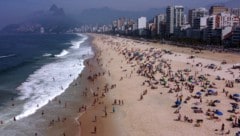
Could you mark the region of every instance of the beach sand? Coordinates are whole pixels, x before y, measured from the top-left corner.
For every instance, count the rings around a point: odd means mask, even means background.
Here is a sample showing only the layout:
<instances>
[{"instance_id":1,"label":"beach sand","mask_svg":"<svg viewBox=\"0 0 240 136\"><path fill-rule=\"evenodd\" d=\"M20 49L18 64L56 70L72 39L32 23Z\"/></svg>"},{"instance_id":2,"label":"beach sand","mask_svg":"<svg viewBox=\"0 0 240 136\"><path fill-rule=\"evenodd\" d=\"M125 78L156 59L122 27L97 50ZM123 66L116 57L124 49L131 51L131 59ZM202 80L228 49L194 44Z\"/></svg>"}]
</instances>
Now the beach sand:
<instances>
[{"instance_id":1,"label":"beach sand","mask_svg":"<svg viewBox=\"0 0 240 136\"><path fill-rule=\"evenodd\" d=\"M66 121L57 122L52 125L47 127L47 135L52 136L64 135L69 136L95 136L170 136L174 135L183 136L187 136L220 135L230 130L230 135L234 135L239 128L231 128L231 121L226 120L229 116L233 115L238 117L240 114L227 112L231 109L230 102L236 102L229 98L229 94L239 93L240 84L234 84L234 88L225 87L226 79L231 81L239 75L239 70L235 70L231 69L232 65L240 62L238 54L220 53L208 51L202 51L198 53L191 49L153 43L143 42L117 37L103 35L91 34L93 41L93 45L95 56L85 62L86 66L82 74L69 88L65 93L52 102L57 106L60 99L63 103L56 109L46 109L45 119L50 121L53 117L56 121L59 115L62 118L67 117ZM153 84L154 80L150 80L147 77L137 73L141 64L151 61L155 61L155 64L159 63L164 60L169 64L173 73L179 70L190 69L192 72L185 72L185 78L189 75L203 75L208 78L211 84L215 84L218 96L207 96L203 95L201 98L201 103L199 98L194 98L195 94L203 88L199 85L195 85L192 94L187 87L182 85L182 90L177 92L169 93L170 88L176 88L176 83L168 81L169 88L159 83ZM160 52L161 56L155 60L151 57L148 61L145 57L143 61L133 60L130 61L128 55L123 55L124 50L131 52L139 52L139 54L145 53L144 56L152 56L152 52ZM213 110L219 109L224 115L216 117L219 119L211 119L205 114L208 109ZM172 107L180 96L184 101L189 96L191 99L181 105L179 109L179 113L173 113L178 109ZM204 65L213 64L221 66L221 70L205 68ZM194 113L192 107L200 107L204 113ZM208 105L211 100L219 100L215 107ZM82 105L87 105L86 111L77 112ZM158 73L153 76L158 80L162 78L162 73ZM193 122L184 121L183 116L187 116ZM224 87L229 93L227 97L222 91ZM225 124L224 131L220 131L223 122ZM218 75L225 80L215 80ZM226 60L228 64L222 65L222 60ZM175 121L179 116L181 113L181 121ZM163 53L163 50L171 51L171 53ZM200 61L203 67L196 66ZM194 55L194 59L189 59L190 55ZM87 96L83 96L83 92L87 92ZM197 120L204 121L201 123L196 123ZM167 73L167 68L162 69ZM66 101L67 107L63 108ZM196 124L201 126L196 128ZM146 84L149 81L151 85ZM153 51L149 50L154 47ZM46 114L51 113L51 116ZM157 88L151 88L152 86ZM201 92L203 94L207 92Z\"/></svg>"},{"instance_id":2,"label":"beach sand","mask_svg":"<svg viewBox=\"0 0 240 136\"><path fill-rule=\"evenodd\" d=\"M231 93L240 93L237 89L240 86L236 83L234 88L226 88L223 80L219 81L214 78L219 75L227 80L232 80L234 79L233 75L226 72L234 64L240 62L239 55L227 53L220 53L208 51L203 51L200 53L194 53L192 49L188 48L183 48L166 45L155 44L151 43L134 41L133 40L116 37L97 35L93 35L96 52L102 52L97 57L102 65L102 69L106 71L110 71L111 75L109 76L105 76L105 79L108 84L116 84L116 87L108 92L105 97L100 100L104 103L91 108L87 113L80 117L82 124L82 136L94 135L111 136L113 135L118 136L143 136L150 135L154 136L159 135L200 135L218 135L226 132L230 129L230 135L236 134L238 128L231 128L231 122L225 120L230 116L234 114L228 112L230 106L230 102L235 102L226 97L222 91L223 87ZM162 58L171 60L172 70L175 71L187 68L191 69L191 75L197 71L199 75L209 74L208 79L215 83L217 87L218 96L211 96L202 98L203 103L199 104L199 99L191 99L188 103L181 106L181 113L182 118L185 115L194 121L191 123L184 122L181 118L181 121L175 121L179 114L174 114L175 108L172 108L176 99L176 95L183 95L183 99L196 94L185 91L171 94L167 93L169 89L158 85L156 89L151 89L147 85L142 86L142 84L146 79L145 77L139 76L136 72L138 65L133 62L127 62L123 55L118 53L125 48L132 50L136 50L140 49L139 52L151 48L171 50L174 54L173 55L165 54ZM204 115L208 108L212 110L218 109L222 111L224 115L215 120L210 120L208 116ZM211 63L222 66L222 70L215 70L197 67L195 65L199 62L203 63L204 66ZM196 105L202 108L204 113L200 114L195 114L191 108ZM209 107L207 101L216 100L217 99L222 102L215 107ZM115 99L124 101L124 105L113 105ZM195 127L196 120L204 120L200 127ZM140 102L140 96L146 88L148 92ZM238 70L231 70L236 78L240 75ZM104 118L104 107L107 106L108 116ZM226 124L224 132L220 131L222 123ZM191 54L196 57L194 61L188 58ZM199 91L202 87L196 86L194 90L195 92ZM226 60L228 64L221 65L221 60ZM96 125L97 131L96 133L92 133ZM97 116L97 122L93 122L95 116ZM113 114L112 110L114 106L115 111Z\"/></svg>"}]
</instances>

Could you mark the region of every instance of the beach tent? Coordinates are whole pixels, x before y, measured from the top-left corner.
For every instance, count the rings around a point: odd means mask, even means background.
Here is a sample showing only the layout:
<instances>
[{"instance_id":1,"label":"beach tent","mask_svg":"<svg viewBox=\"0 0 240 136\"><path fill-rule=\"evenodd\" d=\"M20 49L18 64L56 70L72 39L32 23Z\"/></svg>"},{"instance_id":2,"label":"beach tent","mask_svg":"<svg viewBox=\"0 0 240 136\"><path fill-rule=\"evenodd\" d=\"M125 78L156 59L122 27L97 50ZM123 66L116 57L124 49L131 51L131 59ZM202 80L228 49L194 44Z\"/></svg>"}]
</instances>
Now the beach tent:
<instances>
[{"instance_id":1,"label":"beach tent","mask_svg":"<svg viewBox=\"0 0 240 136\"><path fill-rule=\"evenodd\" d=\"M222 77L218 76L217 75L216 80L221 80L221 78Z\"/></svg>"},{"instance_id":2,"label":"beach tent","mask_svg":"<svg viewBox=\"0 0 240 136\"><path fill-rule=\"evenodd\" d=\"M202 93L200 92L198 92L195 94L201 96Z\"/></svg>"},{"instance_id":3,"label":"beach tent","mask_svg":"<svg viewBox=\"0 0 240 136\"><path fill-rule=\"evenodd\" d=\"M240 98L238 97L233 97L233 98L236 102L240 102Z\"/></svg>"},{"instance_id":4,"label":"beach tent","mask_svg":"<svg viewBox=\"0 0 240 136\"><path fill-rule=\"evenodd\" d=\"M208 93L211 94L215 93L217 91L212 90L208 90Z\"/></svg>"},{"instance_id":5,"label":"beach tent","mask_svg":"<svg viewBox=\"0 0 240 136\"><path fill-rule=\"evenodd\" d=\"M177 107L178 106L181 105L181 101L177 100L175 103Z\"/></svg>"},{"instance_id":6,"label":"beach tent","mask_svg":"<svg viewBox=\"0 0 240 136\"><path fill-rule=\"evenodd\" d=\"M236 63L238 64L233 65L233 69L240 69L240 63Z\"/></svg>"},{"instance_id":7,"label":"beach tent","mask_svg":"<svg viewBox=\"0 0 240 136\"><path fill-rule=\"evenodd\" d=\"M221 111L217 110L215 112L216 115L220 116L224 115L223 114Z\"/></svg>"},{"instance_id":8,"label":"beach tent","mask_svg":"<svg viewBox=\"0 0 240 136\"><path fill-rule=\"evenodd\" d=\"M233 94L233 97L240 97L240 94Z\"/></svg>"},{"instance_id":9,"label":"beach tent","mask_svg":"<svg viewBox=\"0 0 240 136\"><path fill-rule=\"evenodd\" d=\"M220 103L220 100L214 100L214 103Z\"/></svg>"},{"instance_id":10,"label":"beach tent","mask_svg":"<svg viewBox=\"0 0 240 136\"><path fill-rule=\"evenodd\" d=\"M240 136L240 131L238 131L235 136Z\"/></svg>"},{"instance_id":11,"label":"beach tent","mask_svg":"<svg viewBox=\"0 0 240 136\"><path fill-rule=\"evenodd\" d=\"M211 89L207 91L210 93L215 93L216 91L215 90L211 90Z\"/></svg>"},{"instance_id":12,"label":"beach tent","mask_svg":"<svg viewBox=\"0 0 240 136\"><path fill-rule=\"evenodd\" d=\"M135 57L140 55L140 53L139 52L135 52L133 56Z\"/></svg>"}]
</instances>

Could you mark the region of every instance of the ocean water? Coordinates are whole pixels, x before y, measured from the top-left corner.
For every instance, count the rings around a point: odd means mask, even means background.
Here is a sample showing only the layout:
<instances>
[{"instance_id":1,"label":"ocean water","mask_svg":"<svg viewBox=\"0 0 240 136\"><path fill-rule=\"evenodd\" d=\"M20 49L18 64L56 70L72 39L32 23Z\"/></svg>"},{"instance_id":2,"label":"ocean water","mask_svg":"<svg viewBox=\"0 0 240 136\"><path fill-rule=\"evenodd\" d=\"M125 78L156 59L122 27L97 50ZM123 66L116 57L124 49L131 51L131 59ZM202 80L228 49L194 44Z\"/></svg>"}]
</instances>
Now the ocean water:
<instances>
[{"instance_id":1,"label":"ocean water","mask_svg":"<svg viewBox=\"0 0 240 136\"><path fill-rule=\"evenodd\" d=\"M17 34L15 35L0 35L0 119L6 124L12 124L14 116L18 120L25 118L35 113L39 109L45 105L51 100L65 91L73 80L76 79L83 69L84 65L83 63L85 59L89 58L93 55L88 36L80 34Z\"/></svg>"}]
</instances>

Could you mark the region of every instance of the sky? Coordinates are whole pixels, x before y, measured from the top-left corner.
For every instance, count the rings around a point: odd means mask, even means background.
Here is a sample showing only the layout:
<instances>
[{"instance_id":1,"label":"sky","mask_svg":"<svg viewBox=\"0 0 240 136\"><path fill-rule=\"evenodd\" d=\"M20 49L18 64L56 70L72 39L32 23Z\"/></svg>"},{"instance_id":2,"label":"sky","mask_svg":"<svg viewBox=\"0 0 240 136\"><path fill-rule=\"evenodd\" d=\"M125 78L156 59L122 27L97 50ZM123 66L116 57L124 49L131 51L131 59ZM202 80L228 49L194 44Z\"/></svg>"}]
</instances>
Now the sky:
<instances>
[{"instance_id":1,"label":"sky","mask_svg":"<svg viewBox=\"0 0 240 136\"><path fill-rule=\"evenodd\" d=\"M188 7L203 7L207 5L210 5L214 3L219 3L228 1L230 0L0 0L0 28L1 28L7 24L20 22L26 18L26 16L36 11L43 10L47 10L52 4L56 4L59 7L65 8L64 9L67 14L76 14L80 12L85 9L94 8L107 7L115 9L124 10L132 10L136 11L141 10L146 10L150 8L161 8L171 4L187 6Z\"/></svg>"}]
</instances>

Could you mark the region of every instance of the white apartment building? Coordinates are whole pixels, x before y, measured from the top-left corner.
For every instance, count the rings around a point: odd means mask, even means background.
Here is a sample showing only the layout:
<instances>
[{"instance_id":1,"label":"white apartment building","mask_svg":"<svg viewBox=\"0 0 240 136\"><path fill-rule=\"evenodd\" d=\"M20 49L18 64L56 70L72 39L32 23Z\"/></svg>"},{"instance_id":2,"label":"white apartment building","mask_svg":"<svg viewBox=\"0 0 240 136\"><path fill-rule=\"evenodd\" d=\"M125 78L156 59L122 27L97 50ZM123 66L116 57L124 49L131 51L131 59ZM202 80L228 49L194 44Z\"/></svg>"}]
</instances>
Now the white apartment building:
<instances>
[{"instance_id":1,"label":"white apartment building","mask_svg":"<svg viewBox=\"0 0 240 136\"><path fill-rule=\"evenodd\" d=\"M184 7L182 6L177 6L171 7L173 6L168 6L166 10L166 25L167 29L166 27L167 34L173 34L175 30L180 28L180 27L184 25Z\"/></svg>"},{"instance_id":2,"label":"white apartment building","mask_svg":"<svg viewBox=\"0 0 240 136\"><path fill-rule=\"evenodd\" d=\"M138 19L138 29L146 29L147 25L147 18L145 17L141 17L139 18Z\"/></svg>"}]
</instances>

